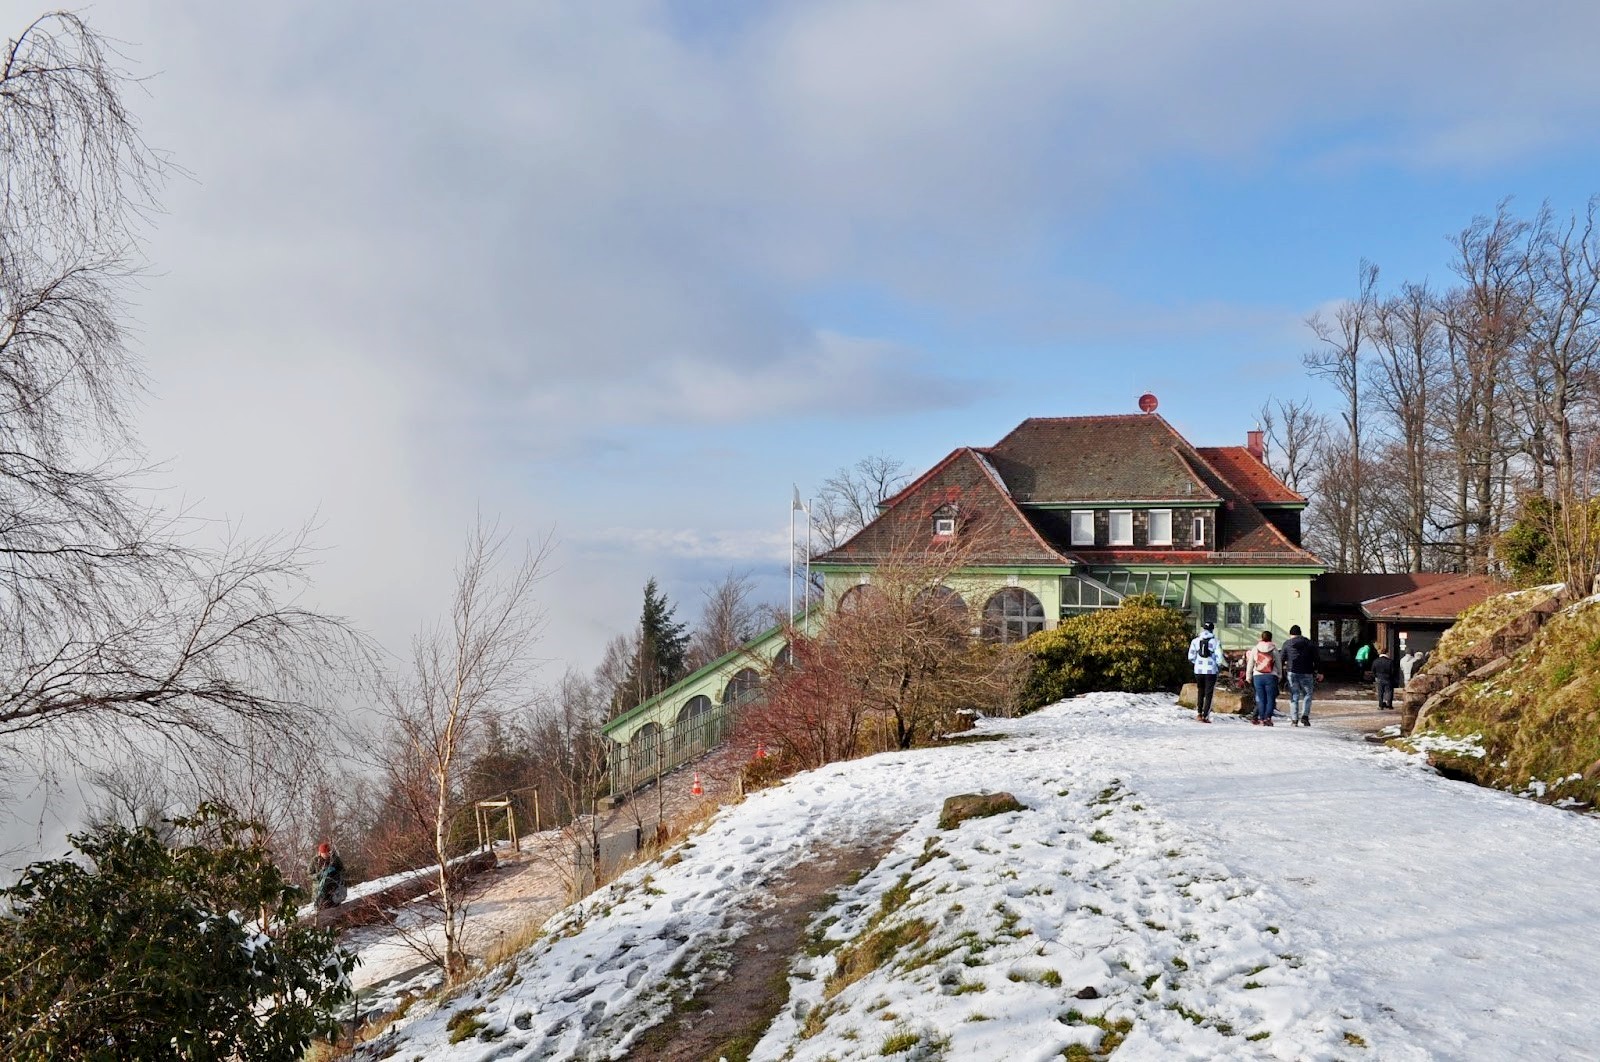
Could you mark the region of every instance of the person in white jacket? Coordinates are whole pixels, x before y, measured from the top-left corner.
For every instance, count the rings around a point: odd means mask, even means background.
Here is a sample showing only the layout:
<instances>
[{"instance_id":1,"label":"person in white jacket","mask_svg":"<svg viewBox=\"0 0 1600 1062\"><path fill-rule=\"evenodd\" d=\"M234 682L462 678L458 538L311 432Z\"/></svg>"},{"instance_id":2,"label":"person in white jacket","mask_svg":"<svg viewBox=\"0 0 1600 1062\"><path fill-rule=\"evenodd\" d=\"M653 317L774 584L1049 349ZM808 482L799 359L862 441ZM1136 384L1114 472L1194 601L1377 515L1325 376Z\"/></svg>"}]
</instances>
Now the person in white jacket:
<instances>
[{"instance_id":1,"label":"person in white jacket","mask_svg":"<svg viewBox=\"0 0 1600 1062\"><path fill-rule=\"evenodd\" d=\"M1197 687L1197 721L1209 724L1215 687L1219 676L1225 665L1220 643L1214 633L1214 623L1208 621L1203 624L1201 633L1191 641L1188 651L1188 658L1192 665Z\"/></svg>"},{"instance_id":2,"label":"person in white jacket","mask_svg":"<svg viewBox=\"0 0 1600 1062\"><path fill-rule=\"evenodd\" d=\"M1271 632L1263 629L1259 642L1245 652L1245 679L1252 684L1257 708L1251 724L1272 726L1277 696L1282 670L1282 660L1279 648L1272 640Z\"/></svg>"}]
</instances>

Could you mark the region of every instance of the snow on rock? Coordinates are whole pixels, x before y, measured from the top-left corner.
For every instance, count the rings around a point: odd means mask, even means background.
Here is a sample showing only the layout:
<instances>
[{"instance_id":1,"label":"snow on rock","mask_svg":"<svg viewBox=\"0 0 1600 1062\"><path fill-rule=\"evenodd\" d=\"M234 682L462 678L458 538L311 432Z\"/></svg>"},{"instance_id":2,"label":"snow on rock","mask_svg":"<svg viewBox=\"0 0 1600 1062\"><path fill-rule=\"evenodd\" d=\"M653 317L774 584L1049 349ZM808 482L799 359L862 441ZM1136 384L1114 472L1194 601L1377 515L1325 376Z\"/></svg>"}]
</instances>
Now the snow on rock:
<instances>
[{"instance_id":1,"label":"snow on rock","mask_svg":"<svg viewBox=\"0 0 1600 1062\"><path fill-rule=\"evenodd\" d=\"M729 808L661 863L640 868L549 922L546 936L511 967L490 973L443 1006L416 1009L362 1056L470 1062L616 1058L705 980L721 976L729 944L749 928L773 879L819 848L898 837L881 862L816 918L810 947L792 964L789 1001L750 1056L757 1061L885 1058L1059 1059L1072 1045L1126 1059L1505 1059L1589 1057L1600 1036L1600 1010L1580 999L1599 978L1600 822L1419 771L1416 758L1319 730L1253 728L1228 718L1203 728L1163 697L1098 693L1019 719L982 722L1005 740L877 756L808 773ZM1026 809L937 829L946 796L1002 789L1013 793Z\"/></svg>"}]
</instances>

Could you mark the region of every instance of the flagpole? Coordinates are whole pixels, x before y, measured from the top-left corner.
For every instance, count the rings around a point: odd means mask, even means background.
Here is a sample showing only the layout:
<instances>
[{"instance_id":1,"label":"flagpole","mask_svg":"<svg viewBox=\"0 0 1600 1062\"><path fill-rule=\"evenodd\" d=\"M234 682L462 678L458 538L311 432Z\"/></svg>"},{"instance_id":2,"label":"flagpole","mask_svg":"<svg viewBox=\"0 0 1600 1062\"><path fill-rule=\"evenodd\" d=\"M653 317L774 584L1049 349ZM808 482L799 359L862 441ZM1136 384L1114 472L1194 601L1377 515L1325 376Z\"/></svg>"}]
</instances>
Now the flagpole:
<instances>
[{"instance_id":1,"label":"flagpole","mask_svg":"<svg viewBox=\"0 0 1600 1062\"><path fill-rule=\"evenodd\" d=\"M790 547L789 552L789 603L788 616L791 624L794 616L794 581L795 573L794 550L795 543L794 520L795 507L791 505L789 520Z\"/></svg>"},{"instance_id":2,"label":"flagpole","mask_svg":"<svg viewBox=\"0 0 1600 1062\"><path fill-rule=\"evenodd\" d=\"M808 500L805 512L806 518L806 531L805 588L805 610L809 613L809 598L811 590L810 576L811 570L812 544L812 530L813 522L811 516L812 501Z\"/></svg>"}]
</instances>

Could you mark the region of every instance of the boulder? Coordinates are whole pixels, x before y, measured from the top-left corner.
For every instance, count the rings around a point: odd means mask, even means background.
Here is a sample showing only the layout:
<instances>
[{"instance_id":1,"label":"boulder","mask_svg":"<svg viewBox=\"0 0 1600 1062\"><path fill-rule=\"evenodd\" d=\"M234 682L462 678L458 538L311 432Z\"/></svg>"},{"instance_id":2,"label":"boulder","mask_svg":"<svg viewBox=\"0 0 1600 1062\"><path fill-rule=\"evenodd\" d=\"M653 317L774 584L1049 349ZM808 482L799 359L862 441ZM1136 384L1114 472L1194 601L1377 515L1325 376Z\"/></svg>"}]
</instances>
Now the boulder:
<instances>
[{"instance_id":1,"label":"boulder","mask_svg":"<svg viewBox=\"0 0 1600 1062\"><path fill-rule=\"evenodd\" d=\"M1011 793L1002 792L986 794L966 794L949 797L944 802L939 823L939 829L952 829L969 819L985 817L1026 809Z\"/></svg>"},{"instance_id":2,"label":"boulder","mask_svg":"<svg viewBox=\"0 0 1600 1062\"><path fill-rule=\"evenodd\" d=\"M1213 693L1213 713L1249 715L1254 712L1254 704L1253 691L1248 688L1230 689L1219 686ZM1178 705L1187 709L1195 709L1198 704L1198 686L1191 682L1183 685L1178 696Z\"/></svg>"},{"instance_id":3,"label":"boulder","mask_svg":"<svg viewBox=\"0 0 1600 1062\"><path fill-rule=\"evenodd\" d=\"M1468 674L1466 679L1476 682L1485 681L1509 667L1512 659L1508 656L1500 656L1480 666Z\"/></svg>"}]
</instances>

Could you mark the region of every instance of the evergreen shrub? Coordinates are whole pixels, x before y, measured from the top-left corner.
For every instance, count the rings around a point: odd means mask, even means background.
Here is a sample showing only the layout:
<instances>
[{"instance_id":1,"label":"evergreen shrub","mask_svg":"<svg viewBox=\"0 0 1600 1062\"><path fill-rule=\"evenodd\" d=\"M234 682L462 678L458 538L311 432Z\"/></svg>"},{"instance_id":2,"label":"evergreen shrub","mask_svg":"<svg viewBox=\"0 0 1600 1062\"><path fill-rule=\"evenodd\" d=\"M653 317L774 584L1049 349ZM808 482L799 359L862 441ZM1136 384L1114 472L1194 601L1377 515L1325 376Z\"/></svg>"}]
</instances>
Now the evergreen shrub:
<instances>
[{"instance_id":1,"label":"evergreen shrub","mask_svg":"<svg viewBox=\"0 0 1600 1062\"><path fill-rule=\"evenodd\" d=\"M1151 595L1136 595L1125 599L1119 607L1065 618L1056 629L1037 633L1019 645L1031 665L1019 698L1019 710L1030 711L1059 700L1092 691L1108 690L1142 692L1177 688L1189 672L1186 654L1191 635L1189 619L1181 612L1162 605Z\"/></svg>"},{"instance_id":2,"label":"evergreen shrub","mask_svg":"<svg viewBox=\"0 0 1600 1062\"><path fill-rule=\"evenodd\" d=\"M77 856L32 864L17 883L0 894L0 1056L9 1059L196 1059L278 1060L300 1058L315 1037L337 1033L336 1011L352 997L348 977L355 959L338 950L333 934L299 921L297 907L306 899L271 862L258 827L218 805L203 805L192 817L172 820L188 841L172 844L150 827L133 829L112 825L71 837Z\"/></svg>"}]
</instances>

